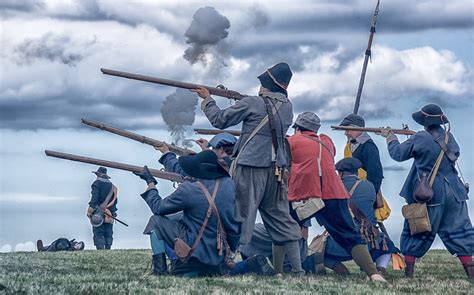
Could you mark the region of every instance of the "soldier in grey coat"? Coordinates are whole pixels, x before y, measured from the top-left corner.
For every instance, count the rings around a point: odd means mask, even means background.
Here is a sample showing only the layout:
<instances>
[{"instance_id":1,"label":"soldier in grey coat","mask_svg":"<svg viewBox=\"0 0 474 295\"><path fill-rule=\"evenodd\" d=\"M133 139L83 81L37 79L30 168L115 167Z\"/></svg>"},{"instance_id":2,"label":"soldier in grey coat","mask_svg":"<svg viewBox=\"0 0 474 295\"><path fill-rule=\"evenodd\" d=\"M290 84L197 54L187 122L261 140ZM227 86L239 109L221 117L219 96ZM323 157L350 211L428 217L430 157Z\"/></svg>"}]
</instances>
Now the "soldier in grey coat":
<instances>
[{"instance_id":1,"label":"soldier in grey coat","mask_svg":"<svg viewBox=\"0 0 474 295\"><path fill-rule=\"evenodd\" d=\"M251 239L258 209L264 224L273 242L273 264L277 273L282 273L285 254L287 254L292 266L292 272L299 274L304 274L301 264L298 242L301 238L301 231L299 225L290 217L289 212L286 182L280 180L285 169L289 164L287 160L285 135L292 122L293 116L292 105L288 98L286 89L291 79L292 73L287 63L279 63L259 76L261 87L258 96L245 97L226 109L219 108L207 89L203 88L192 90L198 94L203 100L201 107L208 119L214 127L222 129L242 123L241 135L234 149L234 157L231 172L236 185L236 200L237 210L242 222L241 246L249 243ZM274 114L274 138L268 119L268 110Z\"/></svg>"}]
</instances>

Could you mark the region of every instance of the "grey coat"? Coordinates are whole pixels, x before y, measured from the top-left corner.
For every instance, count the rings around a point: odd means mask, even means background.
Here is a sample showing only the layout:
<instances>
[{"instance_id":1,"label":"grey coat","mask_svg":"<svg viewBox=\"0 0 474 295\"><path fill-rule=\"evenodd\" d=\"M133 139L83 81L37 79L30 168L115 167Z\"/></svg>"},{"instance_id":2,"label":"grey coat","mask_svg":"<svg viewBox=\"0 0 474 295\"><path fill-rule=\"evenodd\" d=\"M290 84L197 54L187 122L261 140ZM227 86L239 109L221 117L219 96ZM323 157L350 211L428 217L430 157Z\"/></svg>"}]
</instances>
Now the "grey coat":
<instances>
[{"instance_id":1,"label":"grey coat","mask_svg":"<svg viewBox=\"0 0 474 295\"><path fill-rule=\"evenodd\" d=\"M413 194L418 182L418 177L425 173L428 175L433 167L440 152L441 148L430 133L426 131L420 131L410 137L409 139L402 143L397 140L391 141L388 145L388 150L391 157L396 161L401 162L414 158L413 164L402 189L399 195L405 198L408 204L414 203ZM465 188L458 176L458 173L451 161L444 155L433 185L434 196L428 204L443 204L448 193L447 189L451 190L457 201L460 202L469 199ZM453 135L449 132L448 148L452 151L459 157L460 153L460 149ZM438 134L442 134L442 138L444 138L444 131L442 127L437 126L436 130Z\"/></svg>"},{"instance_id":2,"label":"grey coat","mask_svg":"<svg viewBox=\"0 0 474 295\"><path fill-rule=\"evenodd\" d=\"M249 96L237 101L236 104L224 109L220 109L212 98L208 98L203 101L201 107L211 124L216 128L223 129L236 125L242 122L242 133L234 149L234 155L241 153L236 164L254 167L271 167L273 163L272 158L272 152L273 148L270 127L268 123L252 138L242 151L242 148L247 139L253 131L267 114L266 106L262 97L258 96ZM262 94L270 99L271 104L275 104L280 100L282 104L275 116L279 149L277 156L279 166L287 166L284 148L284 139L287 131L293 120L293 111L291 102L282 93L275 93L267 92Z\"/></svg>"}]
</instances>

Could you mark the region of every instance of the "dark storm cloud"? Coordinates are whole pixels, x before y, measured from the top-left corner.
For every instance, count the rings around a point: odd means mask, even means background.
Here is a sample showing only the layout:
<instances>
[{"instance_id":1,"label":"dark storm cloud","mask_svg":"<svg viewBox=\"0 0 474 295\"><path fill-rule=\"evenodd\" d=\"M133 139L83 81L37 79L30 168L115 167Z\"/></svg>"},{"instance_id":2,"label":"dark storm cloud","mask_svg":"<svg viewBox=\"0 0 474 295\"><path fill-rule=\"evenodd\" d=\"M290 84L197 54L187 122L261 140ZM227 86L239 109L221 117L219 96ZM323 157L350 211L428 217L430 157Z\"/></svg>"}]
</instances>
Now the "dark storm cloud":
<instances>
[{"instance_id":1,"label":"dark storm cloud","mask_svg":"<svg viewBox=\"0 0 474 295\"><path fill-rule=\"evenodd\" d=\"M83 59L80 48L71 48L72 39L66 35L58 35L51 33L47 33L36 39L27 39L15 47L15 51L18 64L30 64L38 60L47 60L53 62L59 62L69 66L74 66ZM92 43L85 45L87 46L92 45L95 41L90 42Z\"/></svg>"}]
</instances>

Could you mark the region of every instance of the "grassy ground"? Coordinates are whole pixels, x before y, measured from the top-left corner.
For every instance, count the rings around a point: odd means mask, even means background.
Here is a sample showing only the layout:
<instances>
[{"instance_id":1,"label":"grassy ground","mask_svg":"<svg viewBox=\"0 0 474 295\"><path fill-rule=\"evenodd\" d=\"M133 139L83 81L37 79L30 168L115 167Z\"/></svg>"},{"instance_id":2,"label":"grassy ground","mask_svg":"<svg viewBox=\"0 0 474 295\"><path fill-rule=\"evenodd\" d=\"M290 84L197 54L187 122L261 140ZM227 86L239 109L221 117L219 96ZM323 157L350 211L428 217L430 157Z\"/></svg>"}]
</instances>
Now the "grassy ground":
<instances>
[{"instance_id":1,"label":"grassy ground","mask_svg":"<svg viewBox=\"0 0 474 295\"><path fill-rule=\"evenodd\" d=\"M364 294L368 293L387 294L397 293L442 294L474 294L474 283L467 280L463 270L457 259L450 256L447 251L432 251L417 264L416 278L412 280L404 279L401 271L390 271L390 286L369 282L353 263L347 263L352 273L349 278L341 278L331 273L324 276L308 276L304 278L285 277L281 278L268 278L253 276L190 279L171 277L156 277L148 275L151 259L149 250L114 250L110 251L92 251L45 253L0 253L0 294L21 293L37 294L84 293L136 293L145 294L168 293L212 293L216 294L227 293L285 293Z\"/></svg>"}]
</instances>

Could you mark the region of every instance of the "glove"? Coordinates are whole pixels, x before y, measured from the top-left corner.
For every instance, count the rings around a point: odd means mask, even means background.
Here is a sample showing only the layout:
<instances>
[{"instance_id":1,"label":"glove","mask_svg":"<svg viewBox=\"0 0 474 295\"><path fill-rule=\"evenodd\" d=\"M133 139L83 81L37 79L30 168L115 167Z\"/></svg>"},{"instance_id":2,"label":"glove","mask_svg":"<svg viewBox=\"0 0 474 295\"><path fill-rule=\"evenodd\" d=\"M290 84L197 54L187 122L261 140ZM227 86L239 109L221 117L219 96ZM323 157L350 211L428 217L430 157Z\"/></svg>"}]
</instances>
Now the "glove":
<instances>
[{"instance_id":1,"label":"glove","mask_svg":"<svg viewBox=\"0 0 474 295\"><path fill-rule=\"evenodd\" d=\"M391 128L389 127L383 128L385 127L381 127L380 130L381 131L376 134L378 134L384 137L384 138L388 138L391 135L393 135L393 132Z\"/></svg>"},{"instance_id":2,"label":"glove","mask_svg":"<svg viewBox=\"0 0 474 295\"><path fill-rule=\"evenodd\" d=\"M146 181L147 184L154 183L155 185L157 184L157 180L152 176L147 166L145 165L143 168L143 172L133 172L134 174L138 176L142 179Z\"/></svg>"},{"instance_id":3,"label":"glove","mask_svg":"<svg viewBox=\"0 0 474 295\"><path fill-rule=\"evenodd\" d=\"M91 218L93 214L95 211L95 209L91 207L88 207L87 210L86 214L88 218Z\"/></svg>"}]
</instances>

